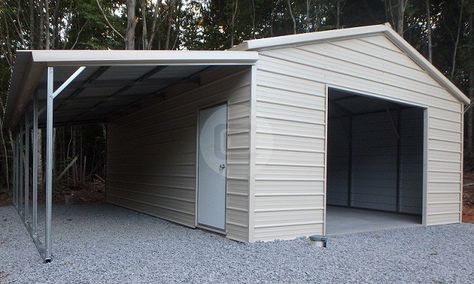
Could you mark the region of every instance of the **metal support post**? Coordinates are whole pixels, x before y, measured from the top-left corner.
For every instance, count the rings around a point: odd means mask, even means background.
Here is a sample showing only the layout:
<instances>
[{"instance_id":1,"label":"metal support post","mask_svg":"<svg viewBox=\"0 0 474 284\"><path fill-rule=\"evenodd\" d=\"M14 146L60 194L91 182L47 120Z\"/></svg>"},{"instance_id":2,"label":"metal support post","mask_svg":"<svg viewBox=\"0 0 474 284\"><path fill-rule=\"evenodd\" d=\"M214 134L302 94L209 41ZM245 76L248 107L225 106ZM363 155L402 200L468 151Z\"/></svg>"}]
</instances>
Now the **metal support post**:
<instances>
[{"instance_id":1,"label":"metal support post","mask_svg":"<svg viewBox=\"0 0 474 284\"><path fill-rule=\"evenodd\" d=\"M53 98L54 90L54 67L48 67L47 74L47 93L46 136L46 213L45 248L45 261L48 262L51 260L51 248L52 244L51 235L52 211L52 185L53 157L53 108L54 96Z\"/></svg>"},{"instance_id":2,"label":"metal support post","mask_svg":"<svg viewBox=\"0 0 474 284\"><path fill-rule=\"evenodd\" d=\"M19 137L19 164L18 168L19 178L19 186L20 184L19 191L20 201L19 208L20 216L24 222L24 175L23 177L24 172L23 169L24 161L23 157L24 149L23 128L20 132Z\"/></svg>"},{"instance_id":3,"label":"metal support post","mask_svg":"<svg viewBox=\"0 0 474 284\"><path fill-rule=\"evenodd\" d=\"M29 167L30 135L30 131L28 123L28 116L25 112L25 123L24 127L25 127L24 141L25 145L24 160L24 201L25 201L24 208L24 213L25 223L29 223L29 187Z\"/></svg>"},{"instance_id":4,"label":"metal support post","mask_svg":"<svg viewBox=\"0 0 474 284\"><path fill-rule=\"evenodd\" d=\"M54 67L47 67L47 83L46 118L46 153L45 157L46 165L45 173L46 201L45 226L44 245L38 237L38 181L40 144L38 132L38 120L40 113L44 111L44 107L38 112L38 99L36 94L33 99L33 110L32 125L29 124L28 117L25 113L24 129L20 128L15 139L14 160L14 174L15 202L20 215L24 222L41 256L45 262L50 262L52 257L52 202L53 180L54 154L53 118L54 112L54 98L60 94L86 67L80 67L54 92ZM32 211L31 213L29 207L30 181L32 185ZM32 175L30 180L30 143L32 148Z\"/></svg>"},{"instance_id":5,"label":"metal support post","mask_svg":"<svg viewBox=\"0 0 474 284\"><path fill-rule=\"evenodd\" d=\"M12 174L13 192L13 203L16 209L17 207L18 209L17 202L17 193L16 170L16 152L17 148L16 143L16 136L13 141L13 145L12 162Z\"/></svg>"},{"instance_id":6,"label":"metal support post","mask_svg":"<svg viewBox=\"0 0 474 284\"><path fill-rule=\"evenodd\" d=\"M21 134L17 133L16 140L16 163L15 167L16 175L17 195L17 210L20 214L21 202L21 187L20 176L21 178L20 169L20 135Z\"/></svg>"},{"instance_id":7,"label":"metal support post","mask_svg":"<svg viewBox=\"0 0 474 284\"><path fill-rule=\"evenodd\" d=\"M35 95L33 102L33 128L32 147L33 145L32 153L33 151L32 158L32 204L32 233L33 239L37 239L37 225L38 221L37 212L38 211L37 206L38 201L37 199L38 177L38 157L39 153L38 150L38 108L37 95Z\"/></svg>"},{"instance_id":8,"label":"metal support post","mask_svg":"<svg viewBox=\"0 0 474 284\"><path fill-rule=\"evenodd\" d=\"M19 137L20 137L19 133L16 134L15 145L15 150L16 158L15 165L15 169L16 177L15 175L16 184L16 188L17 202L16 206L18 213L20 210L20 202L21 204L20 195L21 190L20 186L20 182L19 163L20 156L19 147Z\"/></svg>"}]
</instances>

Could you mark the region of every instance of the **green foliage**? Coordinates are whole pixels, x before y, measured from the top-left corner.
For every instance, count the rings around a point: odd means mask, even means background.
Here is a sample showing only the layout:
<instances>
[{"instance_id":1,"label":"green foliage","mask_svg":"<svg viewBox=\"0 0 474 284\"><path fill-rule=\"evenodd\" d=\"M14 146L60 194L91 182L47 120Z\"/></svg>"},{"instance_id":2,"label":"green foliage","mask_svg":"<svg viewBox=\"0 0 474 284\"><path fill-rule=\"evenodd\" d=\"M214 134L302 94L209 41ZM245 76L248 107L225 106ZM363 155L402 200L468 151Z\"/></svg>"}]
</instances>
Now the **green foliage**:
<instances>
[{"instance_id":1,"label":"green foliage","mask_svg":"<svg viewBox=\"0 0 474 284\"><path fill-rule=\"evenodd\" d=\"M66 16L65 19L67 23L64 28L65 40L65 48L86 49L123 49L123 41L120 36L113 32L106 21L97 4L96 0L83 0L81 1L72 1L65 11ZM113 13L121 8L123 4L108 0L100 0L99 2L104 11L105 15L111 24L117 29L121 31L125 30L125 17Z\"/></svg>"},{"instance_id":2,"label":"green foliage","mask_svg":"<svg viewBox=\"0 0 474 284\"><path fill-rule=\"evenodd\" d=\"M136 49L226 49L247 39L284 35L293 33L293 14L296 33L392 22L395 13L387 7L389 3L397 3L397 0L364 0L358 1L338 0L176 0L137 0L136 11L137 18L136 35ZM59 49L123 49L127 22L125 0L38 0L2 0L0 4L0 82L1 94L5 95L8 84L8 74L13 63L15 49L44 48L47 33L50 38L50 48ZM444 73L449 76L452 68L453 48L456 40L457 28L461 24L461 32L454 81L466 90L466 73L473 68L473 34L470 20L474 9L474 0L430 0L434 64ZM405 16L405 38L423 54L427 54L427 22L425 1L408 1ZM49 19L44 19L44 3L48 3L49 11ZM460 3L463 3L463 16L459 24ZM146 37L144 33L143 8L146 16ZM47 31L42 31L40 24L46 22Z\"/></svg>"},{"instance_id":3,"label":"green foliage","mask_svg":"<svg viewBox=\"0 0 474 284\"><path fill-rule=\"evenodd\" d=\"M137 0L136 13L135 49L191 49L216 50L227 49L247 39L267 37L348 27L394 22L394 10L389 7L399 0L364 0L358 1L338 0L146 0ZM126 0L0 0L0 102L3 110L6 99L9 80L16 49L38 49L48 48L59 49L123 49L127 25ZM453 74L452 80L467 94L469 86L469 74L474 68L474 37L473 26L474 0L430 0L432 35L433 64L449 77ZM423 54L427 54L427 23L426 2L409 0L404 15L404 38ZM104 153L104 133L95 128L89 132L83 132L84 146L93 155ZM49 4L49 17L45 13L45 3Z\"/></svg>"}]
</instances>

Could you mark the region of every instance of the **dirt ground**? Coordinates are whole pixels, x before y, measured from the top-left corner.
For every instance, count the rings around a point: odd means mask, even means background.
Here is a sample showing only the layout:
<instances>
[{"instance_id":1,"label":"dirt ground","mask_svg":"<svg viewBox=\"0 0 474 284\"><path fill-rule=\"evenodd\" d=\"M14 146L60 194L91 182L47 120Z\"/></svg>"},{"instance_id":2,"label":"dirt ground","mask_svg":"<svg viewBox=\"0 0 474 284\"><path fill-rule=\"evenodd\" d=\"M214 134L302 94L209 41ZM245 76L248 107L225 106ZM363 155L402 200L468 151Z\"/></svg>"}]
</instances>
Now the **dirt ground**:
<instances>
[{"instance_id":1,"label":"dirt ground","mask_svg":"<svg viewBox=\"0 0 474 284\"><path fill-rule=\"evenodd\" d=\"M71 204L83 204L98 203L105 202L105 183L91 183L89 184L79 185L75 187L71 187L70 191L63 191L53 194L54 203L60 204L64 204L69 202ZM69 200L70 201L66 200L68 195L70 196Z\"/></svg>"},{"instance_id":2,"label":"dirt ground","mask_svg":"<svg viewBox=\"0 0 474 284\"><path fill-rule=\"evenodd\" d=\"M102 182L95 182L71 188L69 191L62 190L54 192L53 199L55 204L64 204L68 202L70 204L81 204L100 203L105 201L105 184ZM11 198L4 192L0 192L0 206L6 206L11 204L12 202ZM44 195L40 193L39 194L38 198L40 202L44 201ZM67 199L66 195L70 196L68 201ZM1 274L0 277L1 280Z\"/></svg>"},{"instance_id":3,"label":"dirt ground","mask_svg":"<svg viewBox=\"0 0 474 284\"><path fill-rule=\"evenodd\" d=\"M472 173L464 173L464 177L463 198L463 222L468 223L474 223L474 172L470 172Z\"/></svg>"},{"instance_id":4,"label":"dirt ground","mask_svg":"<svg viewBox=\"0 0 474 284\"><path fill-rule=\"evenodd\" d=\"M7 193L5 192L0 192L0 207L2 206L6 206L10 204L11 202L9 197ZM0 273L0 281L2 277Z\"/></svg>"}]
</instances>

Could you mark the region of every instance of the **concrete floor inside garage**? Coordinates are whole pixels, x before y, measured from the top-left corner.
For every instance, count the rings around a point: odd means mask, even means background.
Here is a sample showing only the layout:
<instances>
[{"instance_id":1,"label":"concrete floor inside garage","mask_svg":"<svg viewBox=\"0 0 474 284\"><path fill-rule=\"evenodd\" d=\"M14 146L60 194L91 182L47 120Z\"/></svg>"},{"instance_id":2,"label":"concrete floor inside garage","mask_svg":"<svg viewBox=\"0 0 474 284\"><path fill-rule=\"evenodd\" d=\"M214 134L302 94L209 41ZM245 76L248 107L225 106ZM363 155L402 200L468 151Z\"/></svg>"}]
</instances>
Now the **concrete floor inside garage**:
<instances>
[{"instance_id":1,"label":"concrete floor inside garage","mask_svg":"<svg viewBox=\"0 0 474 284\"><path fill-rule=\"evenodd\" d=\"M333 206L328 206L327 208L326 227L327 235L332 235L367 232L390 229L412 227L421 225L419 216L405 214L401 214L363 209Z\"/></svg>"}]
</instances>

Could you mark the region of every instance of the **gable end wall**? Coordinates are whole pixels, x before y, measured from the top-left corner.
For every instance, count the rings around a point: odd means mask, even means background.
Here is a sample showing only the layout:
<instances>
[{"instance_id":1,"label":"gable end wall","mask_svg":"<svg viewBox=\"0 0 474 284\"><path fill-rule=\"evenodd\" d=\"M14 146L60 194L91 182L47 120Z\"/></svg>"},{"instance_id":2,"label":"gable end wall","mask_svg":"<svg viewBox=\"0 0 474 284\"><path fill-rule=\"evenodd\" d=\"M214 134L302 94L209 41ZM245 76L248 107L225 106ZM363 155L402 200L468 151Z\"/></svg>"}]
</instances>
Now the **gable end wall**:
<instances>
[{"instance_id":1,"label":"gable end wall","mask_svg":"<svg viewBox=\"0 0 474 284\"><path fill-rule=\"evenodd\" d=\"M257 240L291 239L297 237L324 233L326 161L326 136L327 86L334 87L427 108L426 123L427 148L426 195L424 211L426 225L457 223L461 220L463 113L463 105L382 34L368 37L273 49L260 51L257 65L255 101L255 146L253 210L254 222L252 237Z\"/></svg>"}]
</instances>

